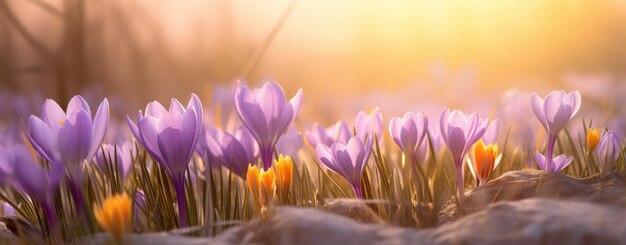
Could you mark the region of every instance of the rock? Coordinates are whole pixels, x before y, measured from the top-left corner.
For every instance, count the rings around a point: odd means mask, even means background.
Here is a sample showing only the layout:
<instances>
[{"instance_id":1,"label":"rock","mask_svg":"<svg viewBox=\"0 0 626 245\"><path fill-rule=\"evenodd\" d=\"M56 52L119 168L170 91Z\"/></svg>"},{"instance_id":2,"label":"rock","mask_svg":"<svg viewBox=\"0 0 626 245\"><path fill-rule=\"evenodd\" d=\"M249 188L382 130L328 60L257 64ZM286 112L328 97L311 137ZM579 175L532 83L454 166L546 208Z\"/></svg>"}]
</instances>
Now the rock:
<instances>
[{"instance_id":1,"label":"rock","mask_svg":"<svg viewBox=\"0 0 626 245\"><path fill-rule=\"evenodd\" d=\"M42 235L41 232L25 219L17 216L2 216L0 219L0 242L9 244L17 243L20 241L25 242L29 244L45 244L45 239Z\"/></svg>"},{"instance_id":2,"label":"rock","mask_svg":"<svg viewBox=\"0 0 626 245\"><path fill-rule=\"evenodd\" d=\"M244 225L232 228L219 235L214 239L229 244L299 244L304 245L325 244L429 244L426 239L426 233L412 229L400 228L378 224L365 224L357 222L349 218L315 209L309 208L279 207L274 212L273 216L264 222L256 220Z\"/></svg>"},{"instance_id":3,"label":"rock","mask_svg":"<svg viewBox=\"0 0 626 245\"><path fill-rule=\"evenodd\" d=\"M599 205L594 203L533 198L514 202L503 202L493 205L488 208L465 217L455 222L441 226L430 232L430 237L436 244L626 244L626 209L615 206Z\"/></svg>"},{"instance_id":4,"label":"rock","mask_svg":"<svg viewBox=\"0 0 626 245\"><path fill-rule=\"evenodd\" d=\"M626 210L617 206L598 205L594 203L573 201L562 201L550 199L533 198L520 201L497 203L454 222L433 229L421 230L401 228L378 224L365 224L337 215L314 209L285 207L277 208L273 216L265 222L257 220L228 230L215 238L215 240L227 244L400 244L626 244Z\"/></svg>"},{"instance_id":5,"label":"rock","mask_svg":"<svg viewBox=\"0 0 626 245\"><path fill-rule=\"evenodd\" d=\"M603 178L597 176L581 179L557 173L548 173L541 171L510 171L485 185L477 187L465 194L463 212L466 215L482 210L492 204L502 201L512 201L535 197L540 197L565 200L575 200L596 202L606 204L619 205L626 208L626 175L619 173L613 173ZM458 217L457 205L450 200L442 209L439 215L439 224L455 221Z\"/></svg>"},{"instance_id":6,"label":"rock","mask_svg":"<svg viewBox=\"0 0 626 245\"><path fill-rule=\"evenodd\" d=\"M340 199L334 199L329 201L324 204L323 209L329 212L347 217L359 222L364 223L375 223L382 224L385 222L367 205L366 200L350 199L342 198Z\"/></svg>"}]
</instances>

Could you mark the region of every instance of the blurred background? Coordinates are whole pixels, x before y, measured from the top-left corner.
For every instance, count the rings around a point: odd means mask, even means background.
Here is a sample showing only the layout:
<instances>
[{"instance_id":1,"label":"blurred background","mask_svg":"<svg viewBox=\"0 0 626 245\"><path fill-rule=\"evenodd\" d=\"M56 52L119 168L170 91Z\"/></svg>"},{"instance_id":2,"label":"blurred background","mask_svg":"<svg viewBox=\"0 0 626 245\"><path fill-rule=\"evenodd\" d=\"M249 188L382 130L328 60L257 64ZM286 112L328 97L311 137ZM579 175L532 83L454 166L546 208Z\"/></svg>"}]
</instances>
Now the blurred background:
<instances>
[{"instance_id":1,"label":"blurred background","mask_svg":"<svg viewBox=\"0 0 626 245\"><path fill-rule=\"evenodd\" d=\"M609 118L615 114L626 114L618 105L626 90L623 81L626 68L626 1L612 0L525 0L477 1L449 0L394 1L276 0L259 1L229 0L0 0L0 85L5 102L18 93L23 103L18 106L40 108L42 98L52 98L64 104L78 92L92 101L92 107L105 96L112 100L114 114L134 113L152 99L167 102L172 96L186 100L191 92L199 93L207 105L230 95L235 80L240 79L255 87L267 80L279 80L290 97L299 87L305 91L305 106L302 113L309 116L316 115L324 122L331 122L344 113L379 107L387 114L396 115L410 109L439 112L442 106L478 111L486 116L503 101L519 95L529 100L530 92L537 91L543 96L552 89L580 89L583 93L583 109L595 109L599 117ZM0 106L15 110L16 104L0 102Z\"/></svg>"}]
</instances>

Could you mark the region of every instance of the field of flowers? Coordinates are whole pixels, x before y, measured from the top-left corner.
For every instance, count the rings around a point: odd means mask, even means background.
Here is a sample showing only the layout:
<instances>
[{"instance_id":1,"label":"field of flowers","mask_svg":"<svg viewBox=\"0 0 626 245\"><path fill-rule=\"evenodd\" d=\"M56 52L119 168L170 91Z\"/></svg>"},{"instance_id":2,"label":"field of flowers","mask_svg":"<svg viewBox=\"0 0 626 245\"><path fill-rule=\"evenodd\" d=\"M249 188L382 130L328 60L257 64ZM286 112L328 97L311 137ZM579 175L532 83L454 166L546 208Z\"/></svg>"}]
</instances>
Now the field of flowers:
<instances>
[{"instance_id":1,"label":"field of flowers","mask_svg":"<svg viewBox=\"0 0 626 245\"><path fill-rule=\"evenodd\" d=\"M330 126L306 121L306 117L298 119L301 106L307 102L303 89L292 95L286 94L278 82L267 82L257 89L238 81L226 96L204 107L198 95L192 94L187 103L172 98L169 107L157 101L149 102L145 108L119 122L112 119L109 101L104 97L99 105L90 104L78 94L66 106L49 99L44 100L40 113L25 115L4 113L0 152L0 175L3 221L18 240L58 244L89 241L95 234L106 232L110 242L123 243L129 236L165 232L171 235L198 238L216 237L232 228L257 220L263 223L280 214L276 210L287 206L325 210L334 202L349 199L385 225L420 230L438 227L447 219L458 220L475 211L473 195L496 185L507 176L526 172L549 178L567 178L593 180L602 183L611 178L624 179L626 167L623 129L597 124L593 117L578 116L586 91L553 91L548 94L535 94L509 101L505 106L511 116L493 110L488 116L441 107L439 116L428 117L420 111L411 111L385 119L379 108L358 113L353 120L340 120ZM486 205L496 203L515 188L502 188Z\"/></svg>"}]
</instances>

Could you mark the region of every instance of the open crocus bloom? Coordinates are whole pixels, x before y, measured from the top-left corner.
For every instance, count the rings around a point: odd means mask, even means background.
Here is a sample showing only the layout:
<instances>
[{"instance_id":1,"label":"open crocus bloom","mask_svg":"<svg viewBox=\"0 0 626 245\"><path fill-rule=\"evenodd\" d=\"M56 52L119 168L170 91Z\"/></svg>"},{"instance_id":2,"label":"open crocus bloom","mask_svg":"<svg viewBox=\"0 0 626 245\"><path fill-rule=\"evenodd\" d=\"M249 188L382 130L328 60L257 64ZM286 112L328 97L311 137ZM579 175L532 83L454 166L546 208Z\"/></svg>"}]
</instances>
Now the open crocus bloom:
<instances>
[{"instance_id":1,"label":"open crocus bloom","mask_svg":"<svg viewBox=\"0 0 626 245\"><path fill-rule=\"evenodd\" d=\"M311 146L315 147L319 144L323 144L327 146L331 146L335 142L347 142L352 135L352 134L348 125L345 121L339 121L329 128L325 128L319 124L315 124L311 130L306 132L306 137Z\"/></svg>"},{"instance_id":2,"label":"open crocus bloom","mask_svg":"<svg viewBox=\"0 0 626 245\"><path fill-rule=\"evenodd\" d=\"M29 119L27 134L29 141L38 153L42 156L55 168L64 166L69 174L74 185L80 186L82 182L82 169L84 161L91 161L103 140L106 133L109 121L109 105L106 97L101 103L93 120L90 108L86 101L80 96L76 95L70 101L65 112L54 100L47 99L42 108L41 114L41 118L31 115Z\"/></svg>"},{"instance_id":3,"label":"open crocus bloom","mask_svg":"<svg viewBox=\"0 0 626 245\"><path fill-rule=\"evenodd\" d=\"M131 130L135 137L158 163L172 176L177 176L184 172L187 168L200 135L202 127L202 106L198 97L193 93L186 108L176 99L172 99L168 111L157 101L150 102L147 106L144 114L138 112L138 122L136 126L129 117L127 117L128 123Z\"/></svg>"},{"instance_id":4,"label":"open crocus bloom","mask_svg":"<svg viewBox=\"0 0 626 245\"><path fill-rule=\"evenodd\" d=\"M169 175L176 190L178 202L179 216L179 227L187 227L185 190L184 185L185 181L184 174L188 166L201 133L202 125L202 106L198 97L193 93L185 109L177 99L172 99L169 110L167 110L157 101L150 102L147 106L144 116L140 111L138 115L138 125L135 125L129 117L127 117L128 123L131 130L135 137L144 147L150 154Z\"/></svg>"},{"instance_id":5,"label":"open crocus bloom","mask_svg":"<svg viewBox=\"0 0 626 245\"><path fill-rule=\"evenodd\" d=\"M335 143L330 147L319 143L316 148L317 156L324 165L334 172L344 177L352 186L355 192L357 198L364 198L361 189L361 177L370 155L372 148L373 139L370 136L365 143L358 137L354 136L346 143L339 142Z\"/></svg>"},{"instance_id":6,"label":"open crocus bloom","mask_svg":"<svg viewBox=\"0 0 626 245\"><path fill-rule=\"evenodd\" d=\"M295 118L300 109L303 97L301 88L292 99L287 101L283 90L277 82L266 82L261 89L252 90L238 81L235 91L235 105L239 116L244 125L249 129L257 142L259 147L264 169L268 170L272 164L274 148L278 140L285 131L289 125Z\"/></svg>"},{"instance_id":7,"label":"open crocus bloom","mask_svg":"<svg viewBox=\"0 0 626 245\"><path fill-rule=\"evenodd\" d=\"M541 99L535 92L532 96L532 103L533 111L544 128L547 136L547 147L545 156L537 152L534 155L535 161L541 169L547 172L558 172L571 163L572 158L564 155L557 156L553 159L554 146L560 132L571 119L578 111L581 105L581 96L579 92L575 91L568 93L561 90L552 92L546 96L545 100Z\"/></svg>"},{"instance_id":8,"label":"open crocus bloom","mask_svg":"<svg viewBox=\"0 0 626 245\"><path fill-rule=\"evenodd\" d=\"M481 140L479 140L474 146L472 157L467 157L467 161L470 163L469 168L471 172L475 179L479 180L479 185L484 185L487 181L493 171L499 164L502 158L502 154L498 152L498 144L492 144L487 145Z\"/></svg>"}]
</instances>

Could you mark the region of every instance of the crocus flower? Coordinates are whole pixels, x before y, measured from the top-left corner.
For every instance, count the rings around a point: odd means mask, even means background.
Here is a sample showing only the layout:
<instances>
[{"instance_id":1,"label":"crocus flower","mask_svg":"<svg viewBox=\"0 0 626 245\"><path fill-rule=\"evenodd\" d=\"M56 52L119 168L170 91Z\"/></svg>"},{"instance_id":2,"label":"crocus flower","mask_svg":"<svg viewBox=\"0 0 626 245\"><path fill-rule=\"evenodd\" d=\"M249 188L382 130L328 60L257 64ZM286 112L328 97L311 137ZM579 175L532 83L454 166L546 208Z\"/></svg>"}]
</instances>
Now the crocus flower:
<instances>
[{"instance_id":1,"label":"crocus flower","mask_svg":"<svg viewBox=\"0 0 626 245\"><path fill-rule=\"evenodd\" d=\"M167 110L157 101L150 102L147 106L144 116L140 111L138 115L138 123L136 126L128 116L127 119L131 130L135 137L158 163L169 175L177 193L177 197L179 213L179 227L187 227L187 219L185 193L185 189L184 185L185 181L184 174L187 169L195 148L197 142L201 135L202 123L202 106L198 97L193 93L185 109L177 99L172 99L170 105L169 110Z\"/></svg>"},{"instance_id":2,"label":"crocus flower","mask_svg":"<svg viewBox=\"0 0 626 245\"><path fill-rule=\"evenodd\" d=\"M302 133L298 131L295 127L290 127L278 141L276 145L276 152L279 154L290 155L296 157L298 153L302 147L304 143Z\"/></svg>"},{"instance_id":3,"label":"crocus flower","mask_svg":"<svg viewBox=\"0 0 626 245\"><path fill-rule=\"evenodd\" d=\"M401 149L407 158L409 158L412 165L412 161L417 160L417 153L428 131L428 119L422 114L417 114L413 112L407 112L402 118L398 117L392 118L389 123L389 132L394 141Z\"/></svg>"},{"instance_id":4,"label":"crocus flower","mask_svg":"<svg viewBox=\"0 0 626 245\"><path fill-rule=\"evenodd\" d=\"M496 143L499 129L499 119L495 119L490 122L489 123L487 129L484 134L481 138L486 144L492 144Z\"/></svg>"},{"instance_id":5,"label":"crocus flower","mask_svg":"<svg viewBox=\"0 0 626 245\"><path fill-rule=\"evenodd\" d=\"M587 150L590 154L594 150L600 141L600 130L597 128L592 128L594 129L591 129L587 132L586 141Z\"/></svg>"},{"instance_id":6,"label":"crocus flower","mask_svg":"<svg viewBox=\"0 0 626 245\"><path fill-rule=\"evenodd\" d=\"M357 136L353 136L347 143L339 142L334 143L331 147L322 144L318 144L316 148L317 156L324 165L334 172L344 177L352 186L357 198L363 198L363 194L361 188L361 177L364 170L369 159L372 148L373 140L370 136L365 143Z\"/></svg>"},{"instance_id":7,"label":"crocus flower","mask_svg":"<svg viewBox=\"0 0 626 245\"><path fill-rule=\"evenodd\" d=\"M47 99L42 107L41 118L31 115L29 119L27 134L28 139L37 152L49 162L52 168L65 168L69 174L70 180L70 185L76 206L82 213L83 203L81 188L83 180L83 163L91 161L98 150L105 136L109 121L109 105L106 97L101 103L93 119L89 104L80 96L76 94L70 101L65 112L54 100Z\"/></svg>"},{"instance_id":8,"label":"crocus flower","mask_svg":"<svg viewBox=\"0 0 626 245\"><path fill-rule=\"evenodd\" d=\"M306 137L311 146L315 147L319 144L323 144L327 146L331 146L335 142L347 142L352 135L351 131L348 125L345 121L339 121L329 128L325 128L319 124L315 124L311 130L306 132Z\"/></svg>"},{"instance_id":9,"label":"crocus flower","mask_svg":"<svg viewBox=\"0 0 626 245\"><path fill-rule=\"evenodd\" d=\"M382 114L379 109L380 108L375 108L368 116L364 111L360 111L357 115L355 122L356 135L362 140L366 140L367 137L373 137L372 133L377 136L379 143L382 142L383 126L383 118Z\"/></svg>"},{"instance_id":10,"label":"crocus flower","mask_svg":"<svg viewBox=\"0 0 626 245\"><path fill-rule=\"evenodd\" d=\"M54 168L49 171L44 169L35 162L31 153L25 146L17 145L7 148L0 149L0 158L4 162L1 164L12 168L13 174L9 180L3 180L3 182L9 182L19 191L26 194L41 206L51 232L51 238L54 242L58 243L62 241L61 232L56 213L54 210L52 193L59 187L59 183L63 174L63 168Z\"/></svg>"},{"instance_id":11,"label":"crocus flower","mask_svg":"<svg viewBox=\"0 0 626 245\"><path fill-rule=\"evenodd\" d=\"M295 118L300 109L302 102L302 90L300 89L290 101L287 101L283 90L277 82L266 82L261 89L256 89L252 91L245 85L238 82L235 91L235 106L238 114L242 122L251 132L258 144L264 169L267 170L271 167L273 156L275 146L278 140L285 131L289 125Z\"/></svg>"},{"instance_id":12,"label":"crocus flower","mask_svg":"<svg viewBox=\"0 0 626 245\"><path fill-rule=\"evenodd\" d=\"M498 152L498 144L491 144L485 145L484 140L480 140L474 145L474 149L472 152L472 158L468 157L467 161L471 164L468 165L473 176L479 183L480 186L486 184L491 174L499 164L501 160L502 154Z\"/></svg>"},{"instance_id":13,"label":"crocus flower","mask_svg":"<svg viewBox=\"0 0 626 245\"><path fill-rule=\"evenodd\" d=\"M124 234L130 229L132 220L131 211L131 200L124 194L122 195L116 195L105 199L101 207L99 207L94 204L93 210L94 216L102 228L113 236L117 244L121 244L122 239Z\"/></svg>"},{"instance_id":14,"label":"crocus flower","mask_svg":"<svg viewBox=\"0 0 626 245\"><path fill-rule=\"evenodd\" d=\"M445 109L442 113L440 120L440 126L441 134L453 157L457 174L457 184L459 199L461 203L464 195L463 167L465 156L472 145L482 137L488 126L488 119L481 119L475 114L466 115L460 111L456 110L450 112L449 109Z\"/></svg>"},{"instance_id":15,"label":"crocus flower","mask_svg":"<svg viewBox=\"0 0 626 245\"><path fill-rule=\"evenodd\" d=\"M595 153L596 161L600 168L600 172L603 177L610 171L614 164L617 159L619 158L621 149L619 145L619 141L617 135L612 131L608 131L610 132L605 133L599 143Z\"/></svg>"},{"instance_id":16,"label":"crocus flower","mask_svg":"<svg viewBox=\"0 0 626 245\"><path fill-rule=\"evenodd\" d=\"M103 144L102 147L103 150L98 150L95 158L95 162L101 171L105 172L107 168L107 164L111 164L111 165L116 167L117 171L120 176L120 180L124 181L130 172L132 168L133 160L133 150L134 146L131 141L126 141L120 147L119 145Z\"/></svg>"},{"instance_id":17,"label":"crocus flower","mask_svg":"<svg viewBox=\"0 0 626 245\"><path fill-rule=\"evenodd\" d=\"M544 128L548 137L546 155L544 156L537 152L535 154L535 160L540 168L547 172L558 172L564 168L570 163L572 159L562 155L553 159L553 152L556 141L560 132L571 118L577 113L581 105L581 94L577 91L567 93L561 90L552 92L546 96L545 100L541 99L535 92L532 96L532 106L535 114Z\"/></svg>"},{"instance_id":18,"label":"crocus flower","mask_svg":"<svg viewBox=\"0 0 626 245\"><path fill-rule=\"evenodd\" d=\"M202 151L207 152L211 155L216 157L223 166L242 178L245 178L249 164L256 164L256 159L257 151L255 142L248 130L244 127L238 128L234 135L214 127L209 127L205 132L198 145L201 147Z\"/></svg>"},{"instance_id":19,"label":"crocus flower","mask_svg":"<svg viewBox=\"0 0 626 245\"><path fill-rule=\"evenodd\" d=\"M267 171L260 169L253 165L249 165L246 177L247 182L250 189L253 195L260 205L261 206L266 206L270 204L274 194L276 185L275 184L275 174L273 169L271 168Z\"/></svg>"},{"instance_id":20,"label":"crocus flower","mask_svg":"<svg viewBox=\"0 0 626 245\"><path fill-rule=\"evenodd\" d=\"M390 134L394 141L401 149L407 159L407 163L410 167L415 181L416 187L419 183L419 179L416 162L422 160L423 152L420 151L425 149L421 147L423 140L428 132L428 120L422 113L418 114L411 112L407 112L402 118L398 117L395 117L390 120L389 129Z\"/></svg>"},{"instance_id":21,"label":"crocus flower","mask_svg":"<svg viewBox=\"0 0 626 245\"><path fill-rule=\"evenodd\" d=\"M283 193L287 193L291 186L293 171L293 162L290 156L284 156L281 154L277 160L274 160L274 164L278 186L278 189Z\"/></svg>"}]
</instances>

